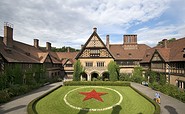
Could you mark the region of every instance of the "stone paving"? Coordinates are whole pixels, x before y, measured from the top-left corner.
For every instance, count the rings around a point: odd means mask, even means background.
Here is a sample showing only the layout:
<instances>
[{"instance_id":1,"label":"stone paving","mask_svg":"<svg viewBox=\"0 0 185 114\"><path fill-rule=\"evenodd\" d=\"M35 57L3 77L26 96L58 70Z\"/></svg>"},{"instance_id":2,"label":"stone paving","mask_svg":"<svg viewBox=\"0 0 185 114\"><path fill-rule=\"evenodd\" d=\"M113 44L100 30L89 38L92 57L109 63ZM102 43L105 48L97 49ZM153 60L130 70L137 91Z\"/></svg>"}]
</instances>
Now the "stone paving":
<instances>
[{"instance_id":1,"label":"stone paving","mask_svg":"<svg viewBox=\"0 0 185 114\"><path fill-rule=\"evenodd\" d=\"M160 92L159 91L161 98L161 102L160 106L161 110L161 114L185 114L185 103L182 102L178 100L164 94ZM147 87L137 83L131 83L131 86L143 93L152 99L154 99L155 93L157 91L150 89L152 88Z\"/></svg>"}]
</instances>

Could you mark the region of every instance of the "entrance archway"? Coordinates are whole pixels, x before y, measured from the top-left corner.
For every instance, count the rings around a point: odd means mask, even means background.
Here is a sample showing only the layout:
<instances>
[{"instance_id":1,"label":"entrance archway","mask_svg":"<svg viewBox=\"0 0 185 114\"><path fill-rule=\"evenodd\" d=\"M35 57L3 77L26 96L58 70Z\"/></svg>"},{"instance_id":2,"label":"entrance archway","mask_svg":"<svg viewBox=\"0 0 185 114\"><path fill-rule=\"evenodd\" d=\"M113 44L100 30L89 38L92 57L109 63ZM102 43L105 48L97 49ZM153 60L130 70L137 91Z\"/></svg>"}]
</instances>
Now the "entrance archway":
<instances>
[{"instance_id":1,"label":"entrance archway","mask_svg":"<svg viewBox=\"0 0 185 114\"><path fill-rule=\"evenodd\" d=\"M108 72L104 72L102 75L102 80L104 81L108 81L109 79L109 73Z\"/></svg>"},{"instance_id":2,"label":"entrance archway","mask_svg":"<svg viewBox=\"0 0 185 114\"><path fill-rule=\"evenodd\" d=\"M82 76L82 81L87 81L87 75L84 71L81 76Z\"/></svg>"},{"instance_id":3,"label":"entrance archway","mask_svg":"<svg viewBox=\"0 0 185 114\"><path fill-rule=\"evenodd\" d=\"M92 73L91 74L91 80L92 82L94 78L97 79L99 75L97 74L99 73L94 72Z\"/></svg>"}]
</instances>

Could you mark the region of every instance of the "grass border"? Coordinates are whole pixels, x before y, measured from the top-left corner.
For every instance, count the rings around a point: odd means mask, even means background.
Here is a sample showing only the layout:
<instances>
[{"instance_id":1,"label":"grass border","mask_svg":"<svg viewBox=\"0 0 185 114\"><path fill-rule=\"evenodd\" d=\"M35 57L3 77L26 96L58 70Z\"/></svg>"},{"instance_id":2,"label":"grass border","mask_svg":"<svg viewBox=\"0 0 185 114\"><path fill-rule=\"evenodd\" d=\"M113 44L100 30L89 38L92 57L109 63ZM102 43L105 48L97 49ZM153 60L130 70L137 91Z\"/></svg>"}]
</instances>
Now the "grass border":
<instances>
[{"instance_id":1,"label":"grass border","mask_svg":"<svg viewBox=\"0 0 185 114\"><path fill-rule=\"evenodd\" d=\"M154 114L160 114L161 110L160 111L160 106L153 100L141 92L135 88L131 86L130 85L131 88L145 98L154 105L155 109Z\"/></svg>"},{"instance_id":2,"label":"grass border","mask_svg":"<svg viewBox=\"0 0 185 114\"><path fill-rule=\"evenodd\" d=\"M105 82L101 81L93 82L88 81L90 82L85 82L71 81L67 81L69 82L64 82L65 87L66 86L128 86L130 87L139 94L145 98L154 105L155 109L154 114L160 114L161 110L160 111L160 106L154 101L150 98L144 94L142 93L138 90L131 86L130 82ZM40 96L33 100L28 104L27 109L28 114L39 114L36 111L35 106L38 101L51 93L59 88L63 86L63 85L61 85L44 94Z\"/></svg>"},{"instance_id":3,"label":"grass border","mask_svg":"<svg viewBox=\"0 0 185 114\"><path fill-rule=\"evenodd\" d=\"M44 94L38 97L30 102L27 107L27 113L30 114L38 114L35 108L36 103L41 99L48 95L59 88L63 86L64 85L61 85L57 87L48 92L47 92Z\"/></svg>"}]
</instances>

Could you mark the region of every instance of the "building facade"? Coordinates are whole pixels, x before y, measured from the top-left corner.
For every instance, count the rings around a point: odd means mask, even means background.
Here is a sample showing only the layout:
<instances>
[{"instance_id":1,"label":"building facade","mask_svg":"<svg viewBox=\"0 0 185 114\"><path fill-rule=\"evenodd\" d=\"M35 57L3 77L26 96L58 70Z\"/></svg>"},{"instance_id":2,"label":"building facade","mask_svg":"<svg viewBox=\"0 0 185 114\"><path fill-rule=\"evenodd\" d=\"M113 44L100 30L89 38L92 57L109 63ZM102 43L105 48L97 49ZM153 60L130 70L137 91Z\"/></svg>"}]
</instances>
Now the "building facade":
<instances>
[{"instance_id":1,"label":"building facade","mask_svg":"<svg viewBox=\"0 0 185 114\"><path fill-rule=\"evenodd\" d=\"M110 61L115 61L119 65L121 74L122 73L132 74L134 67L139 66L143 67L144 71L151 70L156 72L165 74L168 83L176 85L180 88L184 89L185 87L185 38L179 39L173 42L168 42L167 40L163 40L163 44L152 48L144 44L137 44L137 34L131 34L123 35L123 43L117 44L111 44L109 40L110 38L108 34L106 37L106 44L102 41L97 32L97 28L94 28L92 33L85 44L81 48L80 52L70 52L69 50L66 52L51 52L51 43L46 41L46 47L42 49L39 45L39 39L33 39L33 45L30 45L13 40L13 27L10 23L5 23L4 28L4 37L0 37L0 73L4 72L7 66L13 66L17 64L21 65L23 70L27 70L33 68L36 64L46 69L46 75L51 78L59 77L64 78L72 79L74 70L73 68L75 61L79 59L84 69L81 79L90 81L96 78L103 78L101 79L109 78L108 68L107 67Z\"/></svg>"},{"instance_id":2,"label":"building facade","mask_svg":"<svg viewBox=\"0 0 185 114\"><path fill-rule=\"evenodd\" d=\"M175 85L182 89L185 89L185 38L181 38L172 42L170 42L166 39L162 40L163 44L152 48L147 50L143 59L140 63L141 66L146 70L150 70L154 71L158 73L163 73L166 77L168 83Z\"/></svg>"}]
</instances>

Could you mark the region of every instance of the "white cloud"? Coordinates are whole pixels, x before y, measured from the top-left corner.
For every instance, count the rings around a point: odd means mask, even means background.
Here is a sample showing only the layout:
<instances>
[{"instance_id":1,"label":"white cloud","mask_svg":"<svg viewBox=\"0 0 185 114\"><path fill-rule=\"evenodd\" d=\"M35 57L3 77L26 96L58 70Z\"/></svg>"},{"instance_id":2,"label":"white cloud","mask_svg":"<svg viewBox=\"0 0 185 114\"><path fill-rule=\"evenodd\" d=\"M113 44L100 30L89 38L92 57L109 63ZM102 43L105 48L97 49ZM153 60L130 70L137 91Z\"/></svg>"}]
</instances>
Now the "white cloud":
<instances>
[{"instance_id":1,"label":"white cloud","mask_svg":"<svg viewBox=\"0 0 185 114\"><path fill-rule=\"evenodd\" d=\"M181 38L185 37L185 32L184 34L185 29L185 25L168 25L166 26L160 26L153 28L142 28L136 31L135 31L138 35L139 39L139 43L150 44L148 45L154 46L160 41L163 39L177 38Z\"/></svg>"},{"instance_id":2,"label":"white cloud","mask_svg":"<svg viewBox=\"0 0 185 114\"><path fill-rule=\"evenodd\" d=\"M1 28L0 31L0 35L3 35L3 22L6 21L10 22L14 24L14 39L20 41L27 43L32 44L33 38L40 38L40 44L44 46L46 41L50 41L52 44L52 46L60 47L70 45L73 47L80 48L80 45L85 43L91 34L94 26L98 27L98 33L102 36L106 34L126 34L127 29L132 26L137 25L135 24L146 22L159 17L167 10L171 7L171 0L153 0L155 1L147 0L98 0L49 0L17 0L19 1L11 0L0 0L0 14L2 15L0 19ZM144 38L148 35L154 35L152 37L154 41L161 40L160 38L165 35L159 31L164 31L166 34L174 36L171 34L173 27L171 28L166 26L166 28L160 27L152 29L147 27L143 30L134 31L140 35ZM183 28L175 29L179 35ZM118 42L117 38L114 38L114 42ZM160 34L157 36L151 32ZM120 38L120 43L122 43L122 38ZM147 31L146 35L143 33Z\"/></svg>"}]
</instances>

